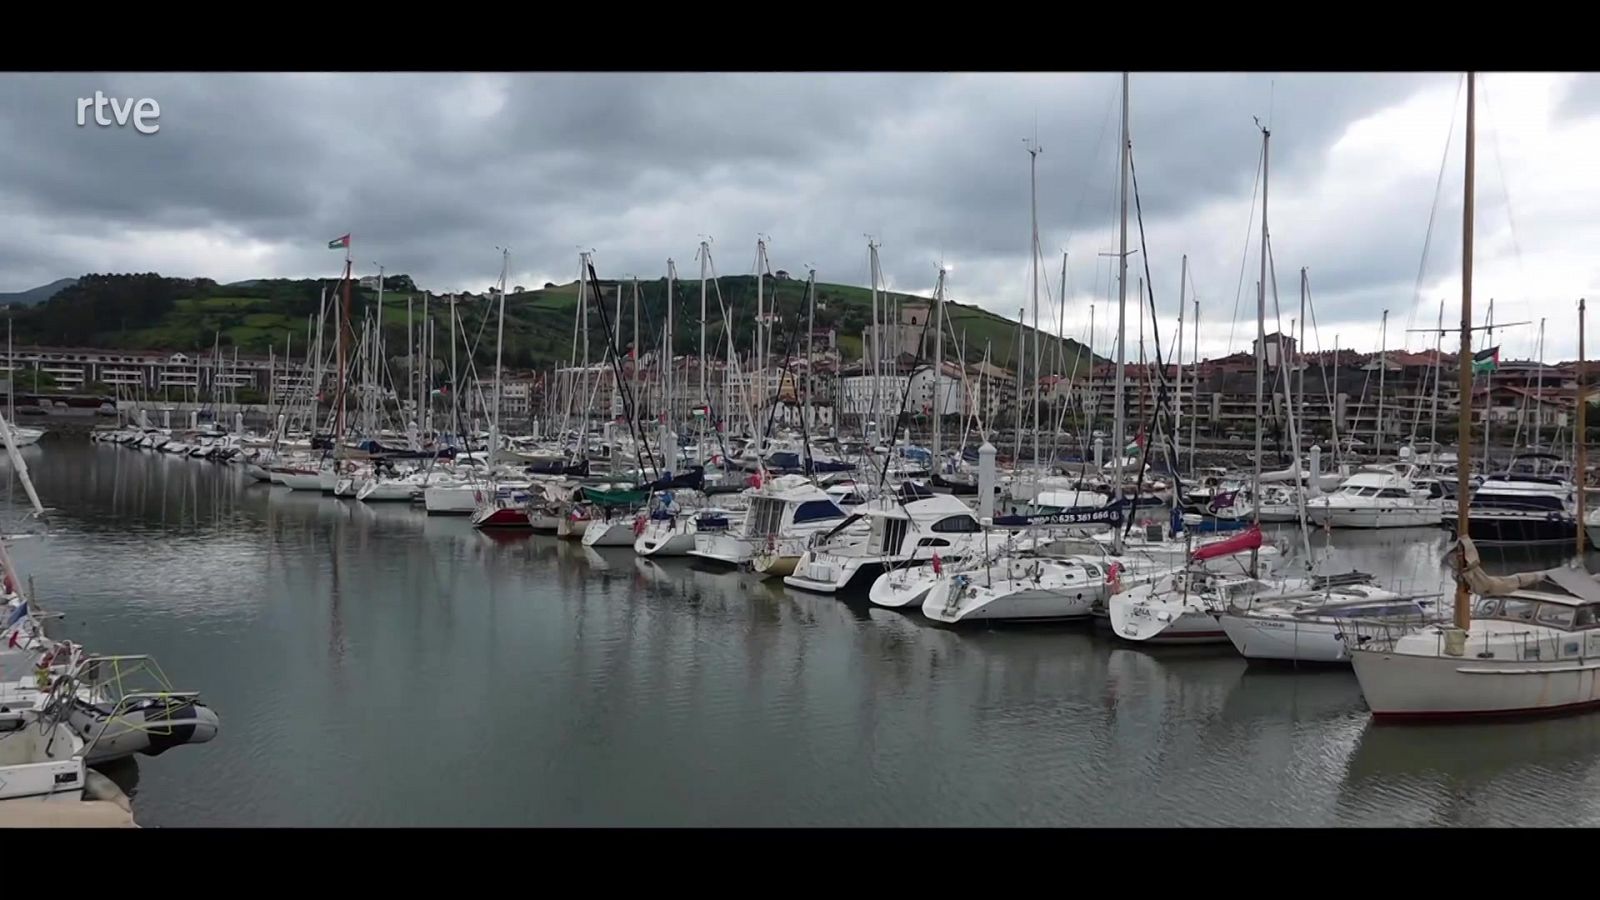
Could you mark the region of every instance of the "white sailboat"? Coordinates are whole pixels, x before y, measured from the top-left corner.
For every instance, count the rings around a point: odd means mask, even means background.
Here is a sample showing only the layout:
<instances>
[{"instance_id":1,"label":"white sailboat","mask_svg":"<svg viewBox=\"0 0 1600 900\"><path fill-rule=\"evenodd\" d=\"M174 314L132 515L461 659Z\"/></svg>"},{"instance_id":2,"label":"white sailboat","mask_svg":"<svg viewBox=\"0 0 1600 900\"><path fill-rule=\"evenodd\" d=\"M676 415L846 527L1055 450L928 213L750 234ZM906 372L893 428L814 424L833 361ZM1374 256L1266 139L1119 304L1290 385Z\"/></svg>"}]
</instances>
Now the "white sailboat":
<instances>
[{"instance_id":1,"label":"white sailboat","mask_svg":"<svg viewBox=\"0 0 1600 900\"><path fill-rule=\"evenodd\" d=\"M1352 665L1367 704L1376 719L1444 719L1565 713L1600 707L1600 583L1582 567L1583 534L1575 535L1576 565L1496 577L1484 572L1470 533L1471 510L1465 466L1460 468L1457 496L1457 541L1450 558L1457 574L1453 621L1411 630L1353 628L1348 634ZM1459 459L1470 460L1471 380L1471 319L1475 141L1474 132L1475 78L1467 73L1467 93L1460 363ZM1585 467L1584 423L1586 402L1577 403L1576 452L1579 472ZM1584 397L1584 301L1579 299L1579 397ZM1584 495L1579 491L1576 500L1580 522Z\"/></svg>"}]
</instances>

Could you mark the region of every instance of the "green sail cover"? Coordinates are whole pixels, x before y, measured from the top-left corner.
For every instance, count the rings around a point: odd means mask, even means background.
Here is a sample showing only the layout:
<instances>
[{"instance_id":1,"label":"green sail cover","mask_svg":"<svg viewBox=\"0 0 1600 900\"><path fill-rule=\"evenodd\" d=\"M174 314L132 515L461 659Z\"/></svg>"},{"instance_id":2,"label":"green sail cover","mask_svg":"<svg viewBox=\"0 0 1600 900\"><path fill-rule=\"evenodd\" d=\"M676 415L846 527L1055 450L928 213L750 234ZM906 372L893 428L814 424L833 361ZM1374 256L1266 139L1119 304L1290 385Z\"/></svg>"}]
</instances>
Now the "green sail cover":
<instances>
[{"instance_id":1,"label":"green sail cover","mask_svg":"<svg viewBox=\"0 0 1600 900\"><path fill-rule=\"evenodd\" d=\"M641 489L621 490L603 490L585 487L583 493L586 500L591 503L606 507L636 507L644 505L647 501L649 495L647 491Z\"/></svg>"}]
</instances>

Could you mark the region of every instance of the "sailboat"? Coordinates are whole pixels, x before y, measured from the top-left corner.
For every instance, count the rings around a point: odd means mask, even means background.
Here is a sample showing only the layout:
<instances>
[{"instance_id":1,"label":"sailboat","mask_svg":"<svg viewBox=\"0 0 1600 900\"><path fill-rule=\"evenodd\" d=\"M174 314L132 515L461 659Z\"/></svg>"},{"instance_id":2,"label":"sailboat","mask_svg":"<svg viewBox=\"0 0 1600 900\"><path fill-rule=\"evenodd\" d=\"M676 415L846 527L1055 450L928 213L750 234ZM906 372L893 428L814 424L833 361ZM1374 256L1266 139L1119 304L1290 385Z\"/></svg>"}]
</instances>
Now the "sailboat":
<instances>
[{"instance_id":1,"label":"sailboat","mask_svg":"<svg viewBox=\"0 0 1600 900\"><path fill-rule=\"evenodd\" d=\"M15 377L16 369L12 341L12 324L9 314L7 320L7 419L9 423L16 423L15 403ZM17 447L36 444L45 433L45 430L12 424L10 425L12 441Z\"/></svg>"},{"instance_id":2,"label":"sailboat","mask_svg":"<svg viewBox=\"0 0 1600 900\"><path fill-rule=\"evenodd\" d=\"M1456 543L1450 554L1456 578L1454 616L1451 622L1412 630L1366 627L1354 622L1346 634L1356 677L1371 712L1378 720L1443 719L1568 713L1600 706L1600 583L1582 568L1583 534L1575 535L1576 564L1495 577L1484 571L1471 535L1471 509L1465 465L1458 473ZM1467 73L1467 95L1460 351L1459 459L1470 460L1471 384L1471 319L1475 153L1475 78ZM1576 452L1579 472L1584 469L1584 402L1577 403ZM1579 397L1584 396L1584 300L1579 300ZM1583 493L1577 492L1578 520L1582 520Z\"/></svg>"},{"instance_id":3,"label":"sailboat","mask_svg":"<svg viewBox=\"0 0 1600 900\"><path fill-rule=\"evenodd\" d=\"M1261 503L1252 502L1249 512L1254 521L1247 530L1231 538L1195 549L1182 569L1149 580L1125 592L1115 593L1107 605L1114 632L1124 639L1141 642L1221 643L1229 640L1219 618L1231 608L1306 596L1328 589L1332 579L1263 577L1260 570ZM1265 477L1262 471L1262 407L1265 382L1265 319L1270 247L1267 215L1270 131L1262 127L1262 186L1261 279L1258 285L1256 363L1256 449L1250 493L1252 500L1262 497L1261 486ZM1207 561L1246 551L1252 555L1246 572L1237 574L1202 565ZM1298 442L1292 404L1285 403L1295 463L1289 473L1267 473L1272 477L1285 476L1296 483L1300 481ZM1363 594L1374 598L1394 596L1369 585L1361 587ZM1354 584L1371 581L1363 576L1340 582Z\"/></svg>"}]
</instances>

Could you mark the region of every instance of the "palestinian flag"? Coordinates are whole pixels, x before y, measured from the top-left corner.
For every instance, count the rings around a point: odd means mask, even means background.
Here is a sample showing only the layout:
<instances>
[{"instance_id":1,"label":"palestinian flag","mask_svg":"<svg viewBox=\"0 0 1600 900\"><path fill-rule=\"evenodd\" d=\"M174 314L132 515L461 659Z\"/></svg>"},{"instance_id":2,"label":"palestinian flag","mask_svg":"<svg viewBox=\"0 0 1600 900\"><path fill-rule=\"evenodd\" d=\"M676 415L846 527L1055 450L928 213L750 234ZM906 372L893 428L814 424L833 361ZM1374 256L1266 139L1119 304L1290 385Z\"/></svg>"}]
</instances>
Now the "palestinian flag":
<instances>
[{"instance_id":1,"label":"palestinian flag","mask_svg":"<svg viewBox=\"0 0 1600 900\"><path fill-rule=\"evenodd\" d=\"M693 418L704 418L707 414L707 408L704 406L698 406L691 408L690 413Z\"/></svg>"},{"instance_id":2,"label":"palestinian flag","mask_svg":"<svg viewBox=\"0 0 1600 900\"><path fill-rule=\"evenodd\" d=\"M1474 375L1494 372L1498 369L1499 357L1499 347L1497 346L1480 351L1474 355L1472 363L1472 371Z\"/></svg>"},{"instance_id":3,"label":"palestinian flag","mask_svg":"<svg viewBox=\"0 0 1600 900\"><path fill-rule=\"evenodd\" d=\"M1132 442L1124 448L1124 455L1133 455L1142 451L1144 443L1144 434L1142 428Z\"/></svg>"},{"instance_id":4,"label":"palestinian flag","mask_svg":"<svg viewBox=\"0 0 1600 900\"><path fill-rule=\"evenodd\" d=\"M339 249L348 249L350 246L350 235L348 233L338 238L333 240L328 243L328 248L336 250Z\"/></svg>"}]
</instances>

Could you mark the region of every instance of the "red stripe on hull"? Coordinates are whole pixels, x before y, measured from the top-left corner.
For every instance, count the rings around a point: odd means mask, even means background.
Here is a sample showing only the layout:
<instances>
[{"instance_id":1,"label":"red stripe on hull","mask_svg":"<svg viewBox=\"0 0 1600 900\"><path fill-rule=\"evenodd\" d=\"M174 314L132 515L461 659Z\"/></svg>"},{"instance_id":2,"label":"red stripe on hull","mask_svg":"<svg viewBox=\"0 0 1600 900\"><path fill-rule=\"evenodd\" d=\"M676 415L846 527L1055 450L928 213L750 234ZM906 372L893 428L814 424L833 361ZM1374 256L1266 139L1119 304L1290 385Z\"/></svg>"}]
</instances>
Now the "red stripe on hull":
<instances>
[{"instance_id":1,"label":"red stripe on hull","mask_svg":"<svg viewBox=\"0 0 1600 900\"><path fill-rule=\"evenodd\" d=\"M1587 711L1600 710L1600 699L1551 707L1537 707L1506 710L1464 711L1435 711L1371 712L1376 723L1439 723L1477 721L1497 719L1527 719L1553 717L1576 714Z\"/></svg>"}]
</instances>

